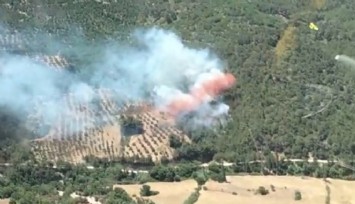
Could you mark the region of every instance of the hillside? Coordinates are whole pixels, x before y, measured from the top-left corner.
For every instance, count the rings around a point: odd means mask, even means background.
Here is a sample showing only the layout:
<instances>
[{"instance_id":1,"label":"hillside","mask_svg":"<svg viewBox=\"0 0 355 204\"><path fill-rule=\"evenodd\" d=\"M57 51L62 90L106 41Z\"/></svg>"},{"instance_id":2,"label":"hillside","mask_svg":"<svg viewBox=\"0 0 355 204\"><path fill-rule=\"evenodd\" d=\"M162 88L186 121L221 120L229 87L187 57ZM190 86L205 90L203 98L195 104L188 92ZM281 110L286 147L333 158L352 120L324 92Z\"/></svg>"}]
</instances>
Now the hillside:
<instances>
[{"instance_id":1,"label":"hillside","mask_svg":"<svg viewBox=\"0 0 355 204\"><path fill-rule=\"evenodd\" d=\"M319 159L340 159L350 163L355 153L353 114L355 106L353 101L354 91L351 87L355 85L351 68L338 63L333 59L336 54L353 55L355 43L353 10L355 6L354 1L349 0L341 1L287 1L275 0L268 2L249 1L245 0L235 1L184 1L161 1L157 0L141 1L65 1L61 0L39 1L26 0L0 4L0 11L3 24L19 30L27 30L45 31L60 37L68 46L62 49L63 56L70 53L70 43L78 39L76 36L83 36L90 41L97 42L103 39L129 40L128 34L137 27L148 27L157 25L174 31L183 38L188 45L196 47L209 47L225 60L229 70L238 77L238 86L225 94L224 99L230 106L232 121L218 133L211 131L200 131L189 134L194 144L181 146L178 151L183 159L194 160L209 160L213 158L221 158L232 161L245 161L259 159L274 152L284 155L289 158L306 158L310 155ZM12 135L27 136L14 127L18 124L4 113L7 120L1 124L4 138L16 138ZM308 29L309 22L313 22L319 26L319 31ZM95 55L95 50L81 54L90 62L90 56ZM45 52L55 52L44 46L41 51ZM87 70L76 70L85 76ZM88 63L83 59L79 59L79 63Z\"/></svg>"},{"instance_id":2,"label":"hillside","mask_svg":"<svg viewBox=\"0 0 355 204\"><path fill-rule=\"evenodd\" d=\"M337 179L354 180L355 136L354 67L335 60L335 55L346 55L355 59L355 0L272 0L268 1L250 0L14 0L0 2L0 202L32 203L87 203L86 199L70 198L72 194L94 197L100 203L164 204L168 202L190 204L227 202L239 203L355 203L352 193L354 182ZM195 90L188 86L193 80L183 73L190 68L200 71L209 66L219 65L237 77L237 84L208 105L223 101L231 114L217 126L209 125L213 114L197 118L204 126L196 126L197 110L175 120L160 111L150 100L154 94L147 91L160 81L165 85L177 84L178 89L186 92ZM140 34L142 28L152 29L155 27L171 31L181 38L181 44L174 42L172 33L164 49L157 49L155 36L165 32L151 32L149 37ZM195 63L177 63L167 53L172 53L181 60ZM213 164L211 160L231 162L227 165ZM166 88L168 94L178 97L183 96ZM188 47L191 54L186 57L182 48ZM311 22L318 26L318 30L308 27ZM206 47L213 53L202 52ZM154 71L161 72L152 77ZM201 59L196 53L203 53ZM206 167L200 163L210 163ZM128 69L119 69L120 65Z\"/></svg>"},{"instance_id":3,"label":"hillside","mask_svg":"<svg viewBox=\"0 0 355 204\"><path fill-rule=\"evenodd\" d=\"M131 41L130 33L136 28L157 26L172 30L182 37L185 44L197 48L210 48L224 61L228 70L237 76L237 86L223 95L224 101L229 105L232 119L228 124L217 131L207 129L184 132L190 137L191 144L178 145L176 149L177 160L193 160L208 161L212 159L223 159L235 162L258 160L277 154L292 158L338 159L351 164L355 153L353 114L355 107L353 100L355 82L352 67L342 65L334 60L335 55L342 54L353 56L355 39L354 17L352 13L355 6L355 2L350 0L339 1L319 0L305 1L279 0L269 2L258 0L224 1L150 0L146 1L110 0L104 1L29 0L1 2L0 11L1 23L15 33L19 31L28 36L5 35L0 38L1 48L10 48L14 53L31 56L64 56L60 62L56 57L40 58L46 62L72 68L73 64L81 64L73 70L84 80L90 72L90 66L84 66L100 56L98 50L82 48L73 50L72 43L82 40L97 44L106 40L123 41ZM168 145L168 135L178 130L172 130L168 133L152 128L146 135L132 136L127 145L112 152L103 149L112 149L110 145L123 146L119 125L100 125L88 131L93 133L79 145L67 145L68 141L61 143L50 144L53 139L44 140L24 126L24 122L11 115L6 108L1 108L0 136L2 140L1 161L18 160L25 160L30 156L22 154L27 148L16 148L20 140L37 138L38 149L49 146L47 157L56 160L61 157L69 161L81 162L84 157L93 153L100 157L120 157L124 155L150 155L154 160L162 155L171 159L173 152ZM75 120L90 121L87 116L91 114L90 110L83 111L68 97L62 100L73 106L76 116ZM65 127L52 129L48 137L68 137ZM46 45L39 40L49 38L55 36L66 46ZM118 113L100 113L110 121L117 120ZM154 120L144 114L136 117L144 117L150 127L155 127ZM318 31L308 28L309 22L313 22L319 27ZM66 123L72 128L72 123L70 118ZM106 134L110 135L102 140L98 139ZM98 151L100 145L109 146ZM157 152L162 143L162 154ZM39 33L49 34L36 38ZM161 134L161 140L153 135ZM59 151L55 149L60 147L65 149ZM99 140L95 145L90 143ZM70 152L63 154L58 152Z\"/></svg>"}]
</instances>

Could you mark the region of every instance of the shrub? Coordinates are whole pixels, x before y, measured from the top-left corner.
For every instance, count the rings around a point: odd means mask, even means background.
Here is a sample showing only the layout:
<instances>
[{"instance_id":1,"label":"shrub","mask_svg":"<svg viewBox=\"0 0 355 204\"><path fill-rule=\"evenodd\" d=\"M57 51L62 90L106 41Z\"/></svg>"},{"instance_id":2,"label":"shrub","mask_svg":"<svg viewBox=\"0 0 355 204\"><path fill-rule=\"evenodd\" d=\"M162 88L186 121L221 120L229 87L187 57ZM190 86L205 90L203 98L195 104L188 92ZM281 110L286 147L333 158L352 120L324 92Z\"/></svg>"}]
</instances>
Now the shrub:
<instances>
[{"instance_id":1,"label":"shrub","mask_svg":"<svg viewBox=\"0 0 355 204\"><path fill-rule=\"evenodd\" d=\"M294 199L297 200L301 200L302 198L301 192L299 191L295 191L294 195Z\"/></svg>"},{"instance_id":2,"label":"shrub","mask_svg":"<svg viewBox=\"0 0 355 204\"><path fill-rule=\"evenodd\" d=\"M180 140L176 135L173 135L169 136L169 141L170 147L174 148L177 149L175 148L180 148L182 146L182 142Z\"/></svg>"},{"instance_id":3,"label":"shrub","mask_svg":"<svg viewBox=\"0 0 355 204\"><path fill-rule=\"evenodd\" d=\"M203 177L201 176L197 176L194 178L198 185L201 186L205 184L207 180Z\"/></svg>"},{"instance_id":4,"label":"shrub","mask_svg":"<svg viewBox=\"0 0 355 204\"><path fill-rule=\"evenodd\" d=\"M180 176L176 175L175 174L174 181L176 182L180 182L181 180Z\"/></svg>"},{"instance_id":5,"label":"shrub","mask_svg":"<svg viewBox=\"0 0 355 204\"><path fill-rule=\"evenodd\" d=\"M265 187L261 186L257 189L256 193L261 195L265 195L269 194L269 192Z\"/></svg>"},{"instance_id":6,"label":"shrub","mask_svg":"<svg viewBox=\"0 0 355 204\"><path fill-rule=\"evenodd\" d=\"M195 189L195 191L191 194L190 195L187 199L187 200L184 201L184 204L193 204L197 202L200 195L200 192L201 188L199 185L199 187Z\"/></svg>"},{"instance_id":7,"label":"shrub","mask_svg":"<svg viewBox=\"0 0 355 204\"><path fill-rule=\"evenodd\" d=\"M211 179L220 183L226 182L226 178L224 174L222 173L217 173L219 174L213 173L210 177Z\"/></svg>"},{"instance_id":8,"label":"shrub","mask_svg":"<svg viewBox=\"0 0 355 204\"><path fill-rule=\"evenodd\" d=\"M140 190L140 195L143 196L151 196L156 195L160 192L156 191L152 191L150 186L148 185L143 185L141 189Z\"/></svg>"}]
</instances>

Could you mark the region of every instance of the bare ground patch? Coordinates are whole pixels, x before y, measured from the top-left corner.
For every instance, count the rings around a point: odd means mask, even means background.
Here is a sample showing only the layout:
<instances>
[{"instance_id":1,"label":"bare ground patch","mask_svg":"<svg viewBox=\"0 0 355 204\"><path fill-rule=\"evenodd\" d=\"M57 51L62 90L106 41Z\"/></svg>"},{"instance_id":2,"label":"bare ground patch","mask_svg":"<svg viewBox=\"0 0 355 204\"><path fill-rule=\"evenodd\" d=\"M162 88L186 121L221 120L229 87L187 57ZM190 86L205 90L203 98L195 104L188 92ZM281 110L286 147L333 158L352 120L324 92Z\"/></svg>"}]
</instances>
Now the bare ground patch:
<instances>
[{"instance_id":1,"label":"bare ground patch","mask_svg":"<svg viewBox=\"0 0 355 204\"><path fill-rule=\"evenodd\" d=\"M327 184L321 179L305 177L277 176L231 176L226 179L231 183L225 183L221 184L216 182L210 181L205 184L207 190L202 192L197 204L207 204L218 203L219 200L224 199L226 204L233 203L260 203L269 204L302 203L324 203L328 195L324 187L328 185L332 193L331 198L332 203L355 203L355 197L351 192L355 186L355 182L329 179L330 183ZM269 194L263 196L254 194L259 186L264 186L269 192ZM294 192L298 190L302 195L302 200L296 201L294 198Z\"/></svg>"},{"instance_id":2,"label":"bare ground patch","mask_svg":"<svg viewBox=\"0 0 355 204\"><path fill-rule=\"evenodd\" d=\"M0 204L9 204L10 200L11 199L0 199Z\"/></svg>"},{"instance_id":3,"label":"bare ground patch","mask_svg":"<svg viewBox=\"0 0 355 204\"><path fill-rule=\"evenodd\" d=\"M302 203L313 204L325 203L327 196L326 185L328 185L331 192L331 203L346 204L355 203L355 195L353 192L355 188L355 182L331 179L327 179L327 183L322 179L306 177L278 176L227 176L228 183L220 183L212 181L208 181L200 192L200 196L196 204L217 204L222 202L225 204L233 204L237 203L250 204L258 203L271 204L286 204L293 203L298 204ZM154 183L148 183L152 189L161 192L157 195L148 198L159 204L182 204L194 190L197 186L196 181L192 180L182 181L183 182L167 183L160 182ZM126 190L131 195L135 195L139 196L139 191L142 185L116 185ZM266 195L257 195L255 193L259 186L265 187L270 192ZM295 192L298 191L302 194L302 199L298 201L295 200Z\"/></svg>"},{"instance_id":4,"label":"bare ground patch","mask_svg":"<svg viewBox=\"0 0 355 204\"><path fill-rule=\"evenodd\" d=\"M150 196L149 198L157 204L183 204L184 202L190 195L194 191L197 186L197 185L196 181L192 180L188 180L184 181L171 183L167 182L157 182L147 183L145 184L151 186L151 189L155 191L159 191L159 194L154 196ZM116 185L113 187L120 187L127 191L127 193L131 195L132 196L134 195L139 196L140 189L142 185Z\"/></svg>"}]
</instances>

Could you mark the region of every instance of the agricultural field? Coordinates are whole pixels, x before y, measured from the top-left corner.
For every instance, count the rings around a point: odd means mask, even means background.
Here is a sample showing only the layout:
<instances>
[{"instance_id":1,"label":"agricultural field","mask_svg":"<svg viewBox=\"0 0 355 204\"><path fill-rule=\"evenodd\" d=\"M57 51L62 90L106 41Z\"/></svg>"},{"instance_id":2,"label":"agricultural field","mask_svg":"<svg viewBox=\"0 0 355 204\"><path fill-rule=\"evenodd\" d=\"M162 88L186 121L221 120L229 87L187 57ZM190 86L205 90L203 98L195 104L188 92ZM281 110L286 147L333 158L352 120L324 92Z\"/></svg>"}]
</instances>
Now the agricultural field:
<instances>
[{"instance_id":1,"label":"agricultural field","mask_svg":"<svg viewBox=\"0 0 355 204\"><path fill-rule=\"evenodd\" d=\"M146 158L151 157L153 161L159 161L162 157L166 158L170 160L174 158L174 149L170 147L169 140L169 136L176 136L183 142L190 142L189 137L180 130L176 128L172 122L162 113L152 110L140 113L132 115L135 119L142 122L143 130L143 134L136 135L130 136L127 143L124 147L124 152L123 156L126 158L131 158L137 156L141 158Z\"/></svg>"},{"instance_id":2,"label":"agricultural field","mask_svg":"<svg viewBox=\"0 0 355 204\"><path fill-rule=\"evenodd\" d=\"M159 191L159 194L149 198L152 200L157 204L169 203L174 204L180 204L184 203L184 200L193 192L196 187L197 189L197 185L196 181L192 180L185 180L187 181L182 181L178 183L159 182L147 183L147 185L151 186L151 189L155 191ZM128 193L132 196L138 196L140 195L140 191L141 185L114 185L114 188L117 187L123 188Z\"/></svg>"},{"instance_id":3,"label":"agricultural field","mask_svg":"<svg viewBox=\"0 0 355 204\"><path fill-rule=\"evenodd\" d=\"M33 141L33 150L37 153L37 157L44 156L51 161L56 161L61 160L76 163L83 162L86 156L94 156L100 158L114 159L115 158L150 158L154 161L159 161L162 156L168 159L172 159L174 155L174 151L169 145L169 136L176 135L183 141L188 142L189 138L179 130L158 116L151 112L143 112L132 116L143 122L143 134L138 134L125 138L121 131L121 126L118 113L110 115L115 109L109 106L110 102L103 97L102 107L104 111L98 113L85 109L80 110L80 106L77 106L76 112L70 113L75 115L76 119L67 126L59 124L49 131L50 133L44 137ZM90 124L91 127L78 132L73 135L67 133L68 129L74 125L82 125L87 123L93 119L95 114L102 114L102 118L108 118L102 125ZM61 122L63 124L71 120L70 117L63 117Z\"/></svg>"},{"instance_id":4,"label":"agricultural field","mask_svg":"<svg viewBox=\"0 0 355 204\"><path fill-rule=\"evenodd\" d=\"M300 203L314 204L321 203L330 203L349 204L355 202L355 197L351 190L355 187L355 183L351 181L347 181L331 179L326 180L307 177L275 176L227 176L227 183L220 183L213 181L209 181L201 188L197 204L211 204L220 203L223 199L223 203L229 204L240 203L246 204L261 203L269 204ZM197 186L196 182L192 180L170 183L148 183L153 191L159 191L158 195L148 197L157 204L163 204L167 203L180 204L184 202ZM131 195L139 195L141 185L116 185L126 190ZM259 186L263 186L268 191L268 195L261 195L256 193ZM295 200L295 191L301 192L301 200Z\"/></svg>"},{"instance_id":5,"label":"agricultural field","mask_svg":"<svg viewBox=\"0 0 355 204\"><path fill-rule=\"evenodd\" d=\"M99 89L96 93L99 99L98 106L93 108L88 104L76 102L75 97L68 95L65 99L65 106L61 107L66 109L65 114L58 118L58 123L49 128L49 133L45 136L32 141L32 147L38 159L45 158L51 161L56 161L60 160L75 163L84 162L84 158L88 156L111 159L120 158L150 158L154 161L158 161L163 157L167 159L173 159L174 155L174 151L170 146L169 141L169 137L174 135L184 142L190 142L189 138L172 124L164 114L155 111L146 104L132 104L124 106L120 108L115 104L112 98L110 90L103 90ZM138 134L132 135L126 137L122 131L122 122L119 117L132 117L142 123L143 130ZM31 115L30 119L34 121L40 117L40 113ZM132 109L139 110L133 112Z\"/></svg>"}]
</instances>

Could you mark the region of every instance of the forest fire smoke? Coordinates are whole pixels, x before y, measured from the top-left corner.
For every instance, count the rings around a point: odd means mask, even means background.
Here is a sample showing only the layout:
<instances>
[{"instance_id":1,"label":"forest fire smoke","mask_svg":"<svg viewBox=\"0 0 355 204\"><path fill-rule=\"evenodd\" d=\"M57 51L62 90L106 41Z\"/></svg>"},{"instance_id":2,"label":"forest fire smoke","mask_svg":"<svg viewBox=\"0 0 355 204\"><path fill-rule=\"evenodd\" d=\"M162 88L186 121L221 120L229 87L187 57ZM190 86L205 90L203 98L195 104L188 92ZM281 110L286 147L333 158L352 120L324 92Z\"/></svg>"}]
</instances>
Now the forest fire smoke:
<instances>
[{"instance_id":1,"label":"forest fire smoke","mask_svg":"<svg viewBox=\"0 0 355 204\"><path fill-rule=\"evenodd\" d=\"M210 79L205 80L199 83L187 94L179 95L175 98L173 98L171 102L167 105L166 110L170 115L175 116L179 115L180 113L192 111L196 109L204 102L209 101L216 97L222 92L232 87L236 82L236 78L232 74L228 73L226 74L219 74L214 76Z\"/></svg>"},{"instance_id":2,"label":"forest fire smoke","mask_svg":"<svg viewBox=\"0 0 355 204\"><path fill-rule=\"evenodd\" d=\"M217 97L223 91L234 85L237 79L231 74L225 74L225 64L207 48L189 48L178 35L170 31L153 27L148 29L138 29L130 36L132 41L117 42L110 40L104 42L100 41L93 43L81 39L81 35L73 37L73 43L70 47L51 37L37 39L42 43L52 45L45 51L35 43L27 45L33 50L40 50L46 53L53 53L53 50L60 52L64 57L72 59L76 62L74 69L79 71L64 69L59 72L55 71L50 65L38 62L30 57L15 54L10 51L0 54L1 71L0 78L0 106L10 110L19 118L26 122L28 115L41 115L38 123L55 124L61 118L65 118L66 123L73 124L77 121L77 115L71 113L71 105L66 111L61 107L68 102L62 98L71 95L76 104L83 104L98 113L102 111L102 106L98 104L102 97L96 90L112 90L112 99L115 104L121 105L130 102L145 101L152 104L155 109L166 112L171 115L173 120L185 119L189 115L189 124L193 128L210 127L225 120L230 107ZM85 127L73 128L69 136L85 128L93 128L95 124L107 122L98 114L94 119L95 123L88 123ZM37 110L32 110L38 100L45 101L45 105L38 106ZM43 135L48 131L45 127L43 131L36 131Z\"/></svg>"}]
</instances>

